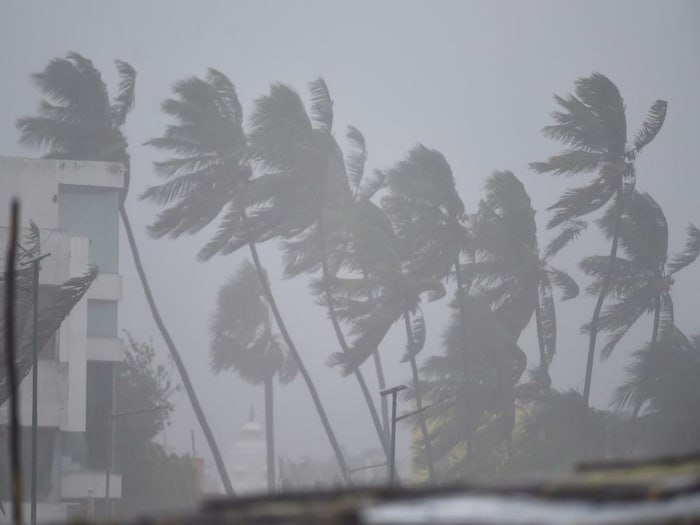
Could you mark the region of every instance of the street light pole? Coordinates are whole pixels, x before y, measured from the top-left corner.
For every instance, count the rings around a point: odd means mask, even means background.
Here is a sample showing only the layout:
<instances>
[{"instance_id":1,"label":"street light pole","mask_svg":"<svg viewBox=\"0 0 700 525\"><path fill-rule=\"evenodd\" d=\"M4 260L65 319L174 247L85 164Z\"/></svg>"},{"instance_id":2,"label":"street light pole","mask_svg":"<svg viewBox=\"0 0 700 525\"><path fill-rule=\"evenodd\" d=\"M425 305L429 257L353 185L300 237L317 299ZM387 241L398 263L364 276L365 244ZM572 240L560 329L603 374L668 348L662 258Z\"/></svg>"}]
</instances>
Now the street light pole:
<instances>
[{"instance_id":1,"label":"street light pole","mask_svg":"<svg viewBox=\"0 0 700 525\"><path fill-rule=\"evenodd\" d=\"M391 487L395 484L396 476L395 458L396 440L396 426L397 418L396 414L397 408L397 396L399 392L408 388L408 386L404 384L379 391L381 396L392 395L392 410L391 433L391 442L389 464L389 483Z\"/></svg>"},{"instance_id":2,"label":"street light pole","mask_svg":"<svg viewBox=\"0 0 700 525\"><path fill-rule=\"evenodd\" d=\"M157 406L121 412L114 412L110 415L109 422L108 445L108 452L106 473L105 482L105 496L104 501L105 505L105 520L111 517L110 494L110 487L111 471L113 467L115 452L114 420L117 418L161 410L170 408L166 405L159 405Z\"/></svg>"},{"instance_id":3,"label":"street light pole","mask_svg":"<svg viewBox=\"0 0 700 525\"><path fill-rule=\"evenodd\" d=\"M38 475L37 456L38 430L38 355L39 351L38 344L38 319L39 283L40 261L51 254L47 253L24 262L23 265L26 266L31 264L33 268L33 327L32 350L33 365L32 366L33 393L32 400L32 421L31 454L31 501L30 520L31 525L36 525L37 497L37 479Z\"/></svg>"}]
</instances>

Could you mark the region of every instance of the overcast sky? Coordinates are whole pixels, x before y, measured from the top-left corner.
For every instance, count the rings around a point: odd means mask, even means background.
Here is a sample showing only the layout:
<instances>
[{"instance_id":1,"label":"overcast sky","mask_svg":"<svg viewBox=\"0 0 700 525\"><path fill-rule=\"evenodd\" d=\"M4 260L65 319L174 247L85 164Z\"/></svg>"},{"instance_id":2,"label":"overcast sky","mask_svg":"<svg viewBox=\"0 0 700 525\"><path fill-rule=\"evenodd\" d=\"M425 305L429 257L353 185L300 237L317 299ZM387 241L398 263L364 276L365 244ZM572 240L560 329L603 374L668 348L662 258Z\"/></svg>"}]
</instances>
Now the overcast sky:
<instances>
[{"instance_id":1,"label":"overcast sky","mask_svg":"<svg viewBox=\"0 0 700 525\"><path fill-rule=\"evenodd\" d=\"M635 132L655 98L668 99L669 107L665 128L637 162L638 190L650 192L665 210L671 231L671 251L681 249L686 223L700 224L697 152L700 117L700 3L689 1L504 1L284 2L255 1L185 2L171 0L144 2L1 2L0 7L0 155L37 156L37 152L18 147L14 120L35 111L40 97L29 78L52 58L74 50L93 60L114 93L116 78L113 59L127 60L138 71L137 104L126 126L132 158L132 180L128 207L157 302L187 365L224 454L254 403L262 420L262 389L249 388L233 375L213 376L209 369L207 325L217 290L246 254L199 264L194 256L211 231L176 241L149 239L144 230L157 209L136 199L146 187L157 182L151 165L160 155L142 142L161 134L167 121L159 109L175 81L215 66L233 80L248 115L254 99L276 81L289 83L307 97L307 82L322 74L334 99L336 136L343 147L346 124L353 124L363 131L369 149L369 168L384 168L401 159L416 141L443 152L452 166L461 196L471 211L477 205L485 178L494 170L511 169L524 181L537 211L541 246L547 244L546 211L563 189L578 182L529 173L528 162L544 159L558 148L539 133L555 106L551 95L571 92L575 79L599 70L617 83L627 105L630 134ZM343 447L356 452L378 444L356 382L324 366L328 355L338 349L330 324L309 298L304 281L281 281L277 247L270 245L261 250L284 316L315 379ZM328 457L332 454L301 379L277 392L277 441L281 455ZM593 302L585 297L560 306L559 352L551 370L558 388L582 388L586 342L578 327L591 316ZM119 324L139 338L153 337L161 355L165 350L143 299L126 243L122 238L120 270L124 277L124 296ZM611 389L621 377L627 355L650 335L649 319L627 337L607 363L596 362L593 399L600 406L607 406ZM697 332L699 267L691 267L678 278L674 291L678 325L691 333ZM182 450L189 448L189 429L197 426L184 394L179 396L173 425L166 433L167 444ZM402 333L392 333L382 348L389 384L405 382L411 370L398 362L403 349ZM604 253L607 245L593 231L555 261L580 276L573 267L583 254ZM444 306L428 309L429 339L425 354L438 350L439 336L446 319ZM533 330L526 331L520 343L535 363L536 349ZM365 374L373 391L377 386L370 363ZM406 435L401 436L400 451L407 453ZM205 443L197 428L199 449Z\"/></svg>"}]
</instances>

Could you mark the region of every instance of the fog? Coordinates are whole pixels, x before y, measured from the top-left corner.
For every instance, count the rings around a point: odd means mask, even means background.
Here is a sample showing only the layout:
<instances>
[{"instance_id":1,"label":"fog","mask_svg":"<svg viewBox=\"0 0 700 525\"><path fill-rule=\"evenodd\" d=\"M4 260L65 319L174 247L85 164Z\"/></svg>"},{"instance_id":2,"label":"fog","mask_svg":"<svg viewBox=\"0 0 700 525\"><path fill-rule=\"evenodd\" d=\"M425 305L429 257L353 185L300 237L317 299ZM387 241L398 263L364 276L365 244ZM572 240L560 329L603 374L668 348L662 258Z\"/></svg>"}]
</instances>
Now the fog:
<instances>
[{"instance_id":1,"label":"fog","mask_svg":"<svg viewBox=\"0 0 700 525\"><path fill-rule=\"evenodd\" d=\"M231 372L211 372L208 328L219 289L248 256L247 250L199 263L197 253L216 231L217 224L177 239L154 239L145 231L159 210L153 203L137 199L148 187L161 183L152 164L169 156L143 143L161 135L171 120L160 109L176 81L216 68L234 82L248 124L256 100L278 81L292 86L309 107L308 83L322 75L333 99L334 137L346 152L345 128L351 124L362 131L367 145L367 171L391 168L418 142L441 152L448 160L467 213L476 213L489 174L509 169L523 182L536 212L539 245L542 251L555 234L547 228L550 207L566 189L588 180L534 173L528 165L562 151L562 145L541 134L556 106L552 95L573 93L576 80L600 71L616 84L625 102L630 141L656 99L669 101L663 130L636 160L636 189L651 194L664 211L669 227L669 254L683 250L687 223L700 224L696 151L700 85L700 5L693 1L533 2L271 2L258 0L229 2L4 2L0 8L0 68L3 88L0 103L0 155L36 157L39 151L19 146L16 119L35 113L41 95L30 79L53 58L75 51L92 60L113 94L119 83L113 60L125 60L137 70L136 104L123 130L129 142L131 181L126 205L156 301L189 372L222 453L227 456L253 405L259 422L264 423L263 387L250 385ZM331 354L341 351L326 313L310 293L308 275L284 280L281 252L276 240L258 246L281 313L317 387L341 447L350 454L378 448L379 443L356 380L326 365ZM596 299L583 292L590 281L577 266L583 256L608 254L609 244L592 221L587 231L553 260L580 283L581 296L569 302L557 301L558 349L549 372L555 388L583 390L588 337L579 328L591 318ZM277 456L296 459L306 456L327 460L333 454L303 381L276 387L275 423ZM122 231L119 264L124 289L118 325L139 340L152 339L160 360L167 361L167 351L150 314ZM623 379L631 354L649 339L652 315L642 317L607 361L595 360L591 404L608 409L613 392ZM192 428L198 453L211 457L184 390L175 395L172 422L156 439L175 452L189 452ZM679 274L672 290L676 325L689 336L698 332L700 269L695 264ZM406 349L402 323L396 323L380 346L388 386L411 382L411 366L400 361ZM441 352L441 337L449 316L446 300L424 304L427 338L418 362ZM532 366L539 361L534 317L517 341ZM398 459L410 463L410 427L399 424ZM373 396L379 400L376 376L369 358L362 368ZM404 400L400 410L410 410L412 405Z\"/></svg>"}]
</instances>

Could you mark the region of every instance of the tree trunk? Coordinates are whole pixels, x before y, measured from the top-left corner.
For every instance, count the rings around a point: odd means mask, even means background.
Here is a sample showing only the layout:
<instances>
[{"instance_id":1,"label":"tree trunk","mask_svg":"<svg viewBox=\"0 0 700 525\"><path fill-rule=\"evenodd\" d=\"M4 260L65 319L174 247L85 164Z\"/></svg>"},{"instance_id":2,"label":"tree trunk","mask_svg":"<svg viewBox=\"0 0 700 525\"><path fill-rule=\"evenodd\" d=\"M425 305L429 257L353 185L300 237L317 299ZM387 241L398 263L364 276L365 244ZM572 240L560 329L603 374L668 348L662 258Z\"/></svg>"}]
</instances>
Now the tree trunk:
<instances>
[{"instance_id":1,"label":"tree trunk","mask_svg":"<svg viewBox=\"0 0 700 525\"><path fill-rule=\"evenodd\" d=\"M535 305L535 315L537 336L539 349L540 359L540 367L547 372L549 363L545 362L547 361L545 349L544 337L544 333L542 323L542 316L540 300L539 293L538 294L537 301Z\"/></svg>"},{"instance_id":2,"label":"tree trunk","mask_svg":"<svg viewBox=\"0 0 700 525\"><path fill-rule=\"evenodd\" d=\"M274 377L271 376L264 381L265 411L265 427L267 455L267 474L268 492L272 494L276 492L276 466L275 443L274 420L274 408L273 385Z\"/></svg>"},{"instance_id":3,"label":"tree trunk","mask_svg":"<svg viewBox=\"0 0 700 525\"><path fill-rule=\"evenodd\" d=\"M378 384L380 391L386 389L386 383L379 351L375 349L372 354L375 366ZM385 440L389 439L390 426L388 402L387 396L381 396L380 399L381 402L382 418Z\"/></svg>"},{"instance_id":4,"label":"tree trunk","mask_svg":"<svg viewBox=\"0 0 700 525\"><path fill-rule=\"evenodd\" d=\"M252 242L248 245L257 272L267 300L272 312L279 330L306 384L334 453L345 482L350 484L350 480L349 471L343 455L322 403L319 395L308 371L304 364L298 351L292 340L280 313L260 261L256 246Z\"/></svg>"},{"instance_id":5,"label":"tree trunk","mask_svg":"<svg viewBox=\"0 0 700 525\"><path fill-rule=\"evenodd\" d=\"M335 311L330 286L330 278L327 259L325 236L322 217L319 214L318 225L318 230L321 254L322 276L324 292L330 319L332 323L335 333L343 353L348 353L349 349ZM378 437L386 458L388 462L390 453L387 440L373 400L363 375L358 366L353 372L359 384L369 410Z\"/></svg>"},{"instance_id":6,"label":"tree trunk","mask_svg":"<svg viewBox=\"0 0 700 525\"><path fill-rule=\"evenodd\" d=\"M191 404L209 446L227 495L231 496L235 494L222 457L212 432L181 357L162 319L156 304L144 269L123 200L120 206L120 214L125 230L135 266L147 301L153 318L175 364L182 381Z\"/></svg>"},{"instance_id":7,"label":"tree trunk","mask_svg":"<svg viewBox=\"0 0 700 525\"><path fill-rule=\"evenodd\" d=\"M584 383L584 394L583 394L585 405L589 405L596 341L600 313L612 279L619 241L623 208L623 198L622 179L620 182L617 191L615 206L616 210L615 224L608 267L594 311L590 326L589 345L587 359L586 373Z\"/></svg>"},{"instance_id":8,"label":"tree trunk","mask_svg":"<svg viewBox=\"0 0 700 525\"><path fill-rule=\"evenodd\" d=\"M658 334L660 322L661 306L661 298L658 294L654 301L655 307L653 325L651 344L650 346L651 352L655 351L658 339Z\"/></svg>"},{"instance_id":9,"label":"tree trunk","mask_svg":"<svg viewBox=\"0 0 700 525\"><path fill-rule=\"evenodd\" d=\"M431 484L435 482L435 477L432 450L429 434L425 420L421 394L420 390L418 369L415 357L412 355L410 359L416 404L416 408L419 412L417 414L424 444L425 452L425 457L428 470L429 478ZM408 312L404 312L405 327L409 345L412 345L413 335Z\"/></svg>"},{"instance_id":10,"label":"tree trunk","mask_svg":"<svg viewBox=\"0 0 700 525\"><path fill-rule=\"evenodd\" d=\"M661 306L661 298L659 294L654 300L655 307L654 310L654 316L653 323L652 336L650 346L651 353L655 352L658 340L658 335L660 322ZM643 403L638 401L635 405L632 415L632 419L636 419L642 407Z\"/></svg>"},{"instance_id":11,"label":"tree trunk","mask_svg":"<svg viewBox=\"0 0 700 525\"><path fill-rule=\"evenodd\" d=\"M458 303L460 311L460 323L462 328L463 364L467 393L467 397L465 409L469 418L471 414L471 401L469 375L469 361L467 347L468 332L466 321L466 308L462 278L460 267L460 261L459 252L456 252L454 266L457 285L457 291ZM468 475L470 468L472 447L471 447L473 435L470 428L470 423L467 417L467 428L465 434L466 443L465 450L465 475Z\"/></svg>"}]
</instances>

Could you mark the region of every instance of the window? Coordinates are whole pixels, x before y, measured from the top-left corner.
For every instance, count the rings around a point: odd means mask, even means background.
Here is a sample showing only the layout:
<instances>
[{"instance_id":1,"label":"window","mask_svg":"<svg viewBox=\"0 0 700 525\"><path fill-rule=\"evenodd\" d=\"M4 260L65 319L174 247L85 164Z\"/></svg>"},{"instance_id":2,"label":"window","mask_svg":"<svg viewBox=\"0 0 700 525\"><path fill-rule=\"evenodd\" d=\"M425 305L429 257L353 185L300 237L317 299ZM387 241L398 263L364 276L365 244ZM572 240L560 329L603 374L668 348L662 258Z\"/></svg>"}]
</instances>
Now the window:
<instances>
[{"instance_id":1,"label":"window","mask_svg":"<svg viewBox=\"0 0 700 525\"><path fill-rule=\"evenodd\" d=\"M119 190L110 188L96 188L66 185L61 185L59 189L59 207L58 211L60 228L74 235L87 236L90 240L90 262L98 266L99 270L104 273L118 273L119 205Z\"/></svg>"},{"instance_id":2,"label":"window","mask_svg":"<svg viewBox=\"0 0 700 525\"><path fill-rule=\"evenodd\" d=\"M90 337L118 337L118 303L115 301L93 300L88 300L87 317L87 335Z\"/></svg>"}]
</instances>

